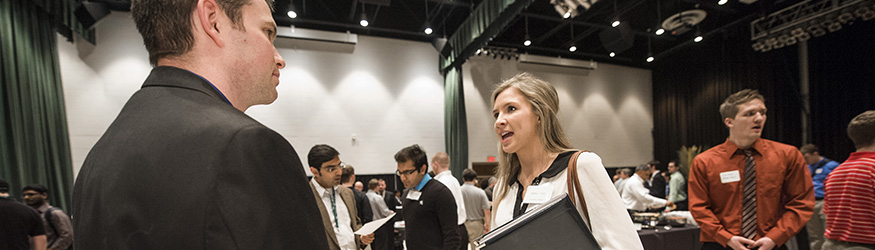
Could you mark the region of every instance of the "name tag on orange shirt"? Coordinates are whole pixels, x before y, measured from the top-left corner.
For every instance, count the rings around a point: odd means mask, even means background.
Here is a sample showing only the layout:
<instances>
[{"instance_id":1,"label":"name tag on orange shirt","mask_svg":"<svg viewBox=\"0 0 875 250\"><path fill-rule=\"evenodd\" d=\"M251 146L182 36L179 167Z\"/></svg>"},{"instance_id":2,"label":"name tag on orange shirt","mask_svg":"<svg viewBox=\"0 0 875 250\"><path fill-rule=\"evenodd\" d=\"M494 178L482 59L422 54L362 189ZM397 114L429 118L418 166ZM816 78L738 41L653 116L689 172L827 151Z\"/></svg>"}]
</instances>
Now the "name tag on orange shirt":
<instances>
[{"instance_id":1,"label":"name tag on orange shirt","mask_svg":"<svg viewBox=\"0 0 875 250\"><path fill-rule=\"evenodd\" d=\"M736 182L740 181L740 174L738 170L734 170L732 171L728 171L720 173L721 181L721 183L727 183Z\"/></svg>"}]
</instances>

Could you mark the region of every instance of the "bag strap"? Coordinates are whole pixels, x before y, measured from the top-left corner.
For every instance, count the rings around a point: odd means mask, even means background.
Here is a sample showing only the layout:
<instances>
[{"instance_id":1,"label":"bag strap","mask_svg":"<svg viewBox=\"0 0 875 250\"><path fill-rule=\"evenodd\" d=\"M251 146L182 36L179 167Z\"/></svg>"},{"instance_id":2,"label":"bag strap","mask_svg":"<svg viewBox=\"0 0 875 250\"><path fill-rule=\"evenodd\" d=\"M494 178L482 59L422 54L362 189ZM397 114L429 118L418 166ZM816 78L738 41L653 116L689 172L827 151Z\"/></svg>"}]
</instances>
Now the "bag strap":
<instances>
[{"instance_id":1,"label":"bag strap","mask_svg":"<svg viewBox=\"0 0 875 250\"><path fill-rule=\"evenodd\" d=\"M577 169L577 160L579 156L582 152L589 152L587 151L578 151L572 155L567 168L567 183L568 193L571 200L573 204L577 204L575 201L575 195L580 198L580 204L579 204L582 208L585 216L587 220L591 223L585 199L582 192L582 188L579 181Z\"/></svg>"},{"instance_id":2,"label":"bag strap","mask_svg":"<svg viewBox=\"0 0 875 250\"><path fill-rule=\"evenodd\" d=\"M45 212L44 217L47 223L51 228L55 235L58 235L58 233L55 227L53 220L54 216L53 212L56 210L59 210L59 208L51 207Z\"/></svg>"}]
</instances>

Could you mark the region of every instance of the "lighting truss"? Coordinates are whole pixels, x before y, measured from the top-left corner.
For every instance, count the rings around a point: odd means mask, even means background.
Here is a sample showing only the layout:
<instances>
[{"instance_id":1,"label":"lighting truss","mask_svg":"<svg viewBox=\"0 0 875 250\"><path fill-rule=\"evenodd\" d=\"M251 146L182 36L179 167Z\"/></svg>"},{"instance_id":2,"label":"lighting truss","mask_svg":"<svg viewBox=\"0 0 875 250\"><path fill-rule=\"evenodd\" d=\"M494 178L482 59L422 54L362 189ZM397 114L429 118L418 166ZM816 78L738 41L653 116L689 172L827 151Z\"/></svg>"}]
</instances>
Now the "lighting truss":
<instances>
[{"instance_id":1,"label":"lighting truss","mask_svg":"<svg viewBox=\"0 0 875 250\"><path fill-rule=\"evenodd\" d=\"M765 52L794 44L800 41L805 41L813 37L823 36L828 32L834 32L840 30L844 24L848 24L858 17L865 21L875 18L875 0L806 0L751 22L751 40L755 41L751 47L756 51Z\"/></svg>"}]
</instances>

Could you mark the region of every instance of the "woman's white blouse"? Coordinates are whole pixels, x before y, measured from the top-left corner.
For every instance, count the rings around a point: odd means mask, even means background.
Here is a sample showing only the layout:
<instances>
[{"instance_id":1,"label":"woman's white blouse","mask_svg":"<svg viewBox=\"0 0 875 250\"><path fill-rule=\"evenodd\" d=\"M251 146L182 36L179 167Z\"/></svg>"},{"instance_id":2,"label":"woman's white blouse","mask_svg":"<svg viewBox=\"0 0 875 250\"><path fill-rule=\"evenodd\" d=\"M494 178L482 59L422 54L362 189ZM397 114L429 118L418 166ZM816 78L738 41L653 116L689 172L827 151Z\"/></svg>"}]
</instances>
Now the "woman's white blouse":
<instances>
[{"instance_id":1,"label":"woman's white blouse","mask_svg":"<svg viewBox=\"0 0 875 250\"><path fill-rule=\"evenodd\" d=\"M578 211L586 224L590 227L595 239L604 250L616 249L621 250L628 250L643 249L641 242L621 199L605 169L599 156L590 152L584 152L579 155L577 162L578 176L586 202L591 222L587 220L587 216L583 216L582 207L578 206ZM508 180L500 179L495 187L494 196L500 194L503 189L507 189L506 196L493 205L494 215L490 228L494 229L512 220L514 207L519 186L515 184L508 186L508 182L515 183L515 180ZM567 194L567 168L552 178L543 178L540 184L550 183L553 188L552 197ZM534 209L537 205L529 205L527 211Z\"/></svg>"}]
</instances>

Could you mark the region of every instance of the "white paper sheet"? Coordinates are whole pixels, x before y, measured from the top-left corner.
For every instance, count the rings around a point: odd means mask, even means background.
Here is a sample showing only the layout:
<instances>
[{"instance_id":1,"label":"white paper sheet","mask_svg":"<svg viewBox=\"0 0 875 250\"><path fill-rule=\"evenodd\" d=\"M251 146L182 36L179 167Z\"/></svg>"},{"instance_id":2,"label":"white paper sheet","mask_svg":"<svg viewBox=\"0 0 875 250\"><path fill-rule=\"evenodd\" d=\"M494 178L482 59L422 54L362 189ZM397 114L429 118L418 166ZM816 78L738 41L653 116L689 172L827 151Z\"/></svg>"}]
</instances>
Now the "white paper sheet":
<instances>
[{"instance_id":1,"label":"white paper sheet","mask_svg":"<svg viewBox=\"0 0 875 250\"><path fill-rule=\"evenodd\" d=\"M378 229L384 224L396 215L396 213L393 213L393 214L385 218L380 219L369 222L363 225L360 229L355 232L354 233L354 234L359 235L366 235L370 234L374 232Z\"/></svg>"}]
</instances>

